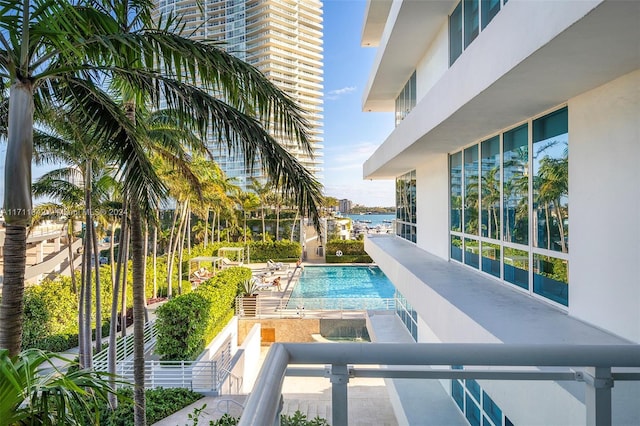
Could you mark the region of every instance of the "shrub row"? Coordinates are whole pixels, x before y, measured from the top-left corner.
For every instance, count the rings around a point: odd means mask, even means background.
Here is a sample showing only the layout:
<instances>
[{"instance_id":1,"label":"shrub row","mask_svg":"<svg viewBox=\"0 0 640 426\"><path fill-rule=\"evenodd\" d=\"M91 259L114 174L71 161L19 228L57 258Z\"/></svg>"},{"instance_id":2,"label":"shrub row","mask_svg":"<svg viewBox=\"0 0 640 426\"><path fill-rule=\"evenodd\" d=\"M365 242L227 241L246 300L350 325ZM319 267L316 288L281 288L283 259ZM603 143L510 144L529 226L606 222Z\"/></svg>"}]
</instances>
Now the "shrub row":
<instances>
[{"instance_id":1,"label":"shrub row","mask_svg":"<svg viewBox=\"0 0 640 426\"><path fill-rule=\"evenodd\" d=\"M163 360L193 360L203 351L206 345L226 323L232 314L235 297L240 294L240 290L244 281L251 278L251 269L243 267L237 267L222 271L190 293L175 298L156 309L157 320L156 325L158 331L157 342L155 350Z\"/></svg>"},{"instance_id":2,"label":"shrub row","mask_svg":"<svg viewBox=\"0 0 640 426\"><path fill-rule=\"evenodd\" d=\"M241 242L224 242L208 244L206 248L201 244L192 248L191 257L202 256L217 256L218 249L222 247L245 247L245 262L248 254L251 262L265 262L270 259L275 261L290 262L294 262L300 258L302 252L301 245L297 242L293 242L289 240L282 240L278 241L255 241L247 242L246 245ZM188 268L185 262L184 268Z\"/></svg>"},{"instance_id":3,"label":"shrub row","mask_svg":"<svg viewBox=\"0 0 640 426\"><path fill-rule=\"evenodd\" d=\"M326 250L326 263L372 263L372 258L368 255L364 249L364 242L360 240L332 240L327 243ZM338 251L342 253L342 257L337 255Z\"/></svg>"},{"instance_id":4,"label":"shrub row","mask_svg":"<svg viewBox=\"0 0 640 426\"><path fill-rule=\"evenodd\" d=\"M153 389L145 390L146 404L145 408L147 424L153 424L163 419L200 399L204 396L186 389L178 388L169 388L167 389L159 388ZM133 394L130 387L119 391L119 400L117 409L113 412L106 406L100 410L100 419L99 424L107 426L134 426L133 403ZM86 424L91 424L88 418Z\"/></svg>"}]
</instances>

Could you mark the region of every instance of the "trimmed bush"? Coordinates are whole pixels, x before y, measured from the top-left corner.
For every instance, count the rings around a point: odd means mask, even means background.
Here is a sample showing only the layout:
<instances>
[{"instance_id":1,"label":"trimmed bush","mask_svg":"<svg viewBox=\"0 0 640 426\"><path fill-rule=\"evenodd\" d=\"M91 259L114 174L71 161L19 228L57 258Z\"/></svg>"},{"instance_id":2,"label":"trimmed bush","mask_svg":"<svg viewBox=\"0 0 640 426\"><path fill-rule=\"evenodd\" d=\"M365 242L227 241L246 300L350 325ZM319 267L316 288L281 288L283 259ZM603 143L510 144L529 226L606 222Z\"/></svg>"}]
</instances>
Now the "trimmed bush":
<instances>
[{"instance_id":1,"label":"trimmed bush","mask_svg":"<svg viewBox=\"0 0 640 426\"><path fill-rule=\"evenodd\" d=\"M243 282L251 278L251 269L243 267L236 267L222 271L198 287L192 292L175 298L156 309L157 320L156 325L158 331L156 349L162 360L193 360L201 353L204 348L226 324L232 315L235 297L240 294L240 289Z\"/></svg>"},{"instance_id":2,"label":"trimmed bush","mask_svg":"<svg viewBox=\"0 0 640 426\"><path fill-rule=\"evenodd\" d=\"M325 259L327 263L372 263L373 261L364 249L364 242L356 240L333 240L327 243ZM338 251L342 252L342 256L335 255Z\"/></svg>"},{"instance_id":3,"label":"trimmed bush","mask_svg":"<svg viewBox=\"0 0 640 426\"><path fill-rule=\"evenodd\" d=\"M146 404L146 416L147 424L153 424L163 419L200 399L204 396L186 389L177 388L157 389L153 389L145 390ZM108 426L134 426L133 403L133 394L130 387L119 391L119 401L117 409L112 412L107 406L100 410L100 424Z\"/></svg>"}]
</instances>

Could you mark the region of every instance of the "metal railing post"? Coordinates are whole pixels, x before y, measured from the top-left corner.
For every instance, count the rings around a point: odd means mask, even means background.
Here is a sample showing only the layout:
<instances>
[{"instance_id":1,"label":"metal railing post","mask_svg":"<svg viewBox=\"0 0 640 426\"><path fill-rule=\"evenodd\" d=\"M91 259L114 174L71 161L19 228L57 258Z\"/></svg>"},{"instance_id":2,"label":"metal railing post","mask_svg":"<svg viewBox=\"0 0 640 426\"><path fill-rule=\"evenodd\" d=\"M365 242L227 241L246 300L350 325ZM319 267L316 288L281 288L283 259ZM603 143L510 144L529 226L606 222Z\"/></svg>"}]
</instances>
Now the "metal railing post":
<instances>
[{"instance_id":1,"label":"metal railing post","mask_svg":"<svg viewBox=\"0 0 640 426\"><path fill-rule=\"evenodd\" d=\"M611 389L613 386L613 381L610 367L589 367L584 370L585 392L586 418L586 424L589 426L604 425L608 425L612 424L612 408Z\"/></svg>"},{"instance_id":2,"label":"metal railing post","mask_svg":"<svg viewBox=\"0 0 640 426\"><path fill-rule=\"evenodd\" d=\"M332 386L332 424L335 426L344 426L348 425L348 394L347 387L349 379L347 364L331 364L329 375Z\"/></svg>"}]
</instances>

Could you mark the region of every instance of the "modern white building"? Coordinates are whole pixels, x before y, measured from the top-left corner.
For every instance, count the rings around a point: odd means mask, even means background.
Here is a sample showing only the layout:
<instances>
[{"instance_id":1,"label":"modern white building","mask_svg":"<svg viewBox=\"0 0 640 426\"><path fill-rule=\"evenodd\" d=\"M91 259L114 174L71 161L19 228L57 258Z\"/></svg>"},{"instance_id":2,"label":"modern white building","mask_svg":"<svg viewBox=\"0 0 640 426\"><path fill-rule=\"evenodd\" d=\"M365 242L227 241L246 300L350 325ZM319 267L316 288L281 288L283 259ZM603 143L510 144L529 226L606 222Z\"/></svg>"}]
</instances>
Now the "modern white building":
<instances>
[{"instance_id":1,"label":"modern white building","mask_svg":"<svg viewBox=\"0 0 640 426\"><path fill-rule=\"evenodd\" d=\"M305 117L309 124L313 157L297 146L283 140L285 147L320 181L323 177L323 27L322 4L319 0L170 0L156 0L158 16L169 13L179 16L184 27L183 34L197 39L224 43L223 48L234 55L253 65L262 72L281 89L293 98L306 112ZM236 177L238 185L245 189L251 182L251 177L265 178L259 167L251 173L246 169L243 153L229 153L226 147L219 147L212 141L213 153L216 161L229 177Z\"/></svg>"},{"instance_id":2,"label":"modern white building","mask_svg":"<svg viewBox=\"0 0 640 426\"><path fill-rule=\"evenodd\" d=\"M402 294L400 316L416 342L455 343L640 344L640 76L640 1L623 0L428 0L369 0L362 29L362 45L378 49L363 98L363 110L395 113L397 126L363 166L364 179L395 179L397 194L397 235L366 237L365 248ZM466 379L441 382L470 425L585 424L584 389L562 382L501 382ZM613 424L640 424L640 389L636 384L616 382L613 392Z\"/></svg>"}]
</instances>

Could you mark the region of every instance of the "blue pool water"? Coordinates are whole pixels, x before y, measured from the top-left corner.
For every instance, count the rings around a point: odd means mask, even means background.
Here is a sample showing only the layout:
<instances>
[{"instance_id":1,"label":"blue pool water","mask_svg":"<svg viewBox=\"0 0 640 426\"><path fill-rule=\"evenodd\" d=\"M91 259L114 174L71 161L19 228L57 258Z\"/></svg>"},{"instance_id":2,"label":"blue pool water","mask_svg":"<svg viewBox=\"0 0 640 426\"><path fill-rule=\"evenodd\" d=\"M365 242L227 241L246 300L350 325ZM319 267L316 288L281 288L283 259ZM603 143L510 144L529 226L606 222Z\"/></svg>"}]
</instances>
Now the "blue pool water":
<instances>
[{"instance_id":1,"label":"blue pool water","mask_svg":"<svg viewBox=\"0 0 640 426\"><path fill-rule=\"evenodd\" d=\"M394 299L395 289L393 285L379 268L375 267L343 266L306 266L303 271L290 297L287 308L292 309L303 306L307 309L379 309L387 307L384 299Z\"/></svg>"}]
</instances>

